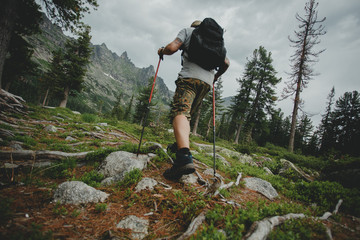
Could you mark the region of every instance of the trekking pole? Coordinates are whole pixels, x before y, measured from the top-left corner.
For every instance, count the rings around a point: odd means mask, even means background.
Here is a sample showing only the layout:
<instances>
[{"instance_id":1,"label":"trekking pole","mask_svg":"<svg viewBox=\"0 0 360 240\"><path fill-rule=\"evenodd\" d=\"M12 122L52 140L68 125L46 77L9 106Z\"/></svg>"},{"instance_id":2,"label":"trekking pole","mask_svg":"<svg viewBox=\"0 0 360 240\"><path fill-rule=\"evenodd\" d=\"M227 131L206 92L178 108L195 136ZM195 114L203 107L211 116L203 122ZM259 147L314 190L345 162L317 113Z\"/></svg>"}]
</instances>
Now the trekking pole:
<instances>
[{"instance_id":1,"label":"trekking pole","mask_svg":"<svg viewBox=\"0 0 360 240\"><path fill-rule=\"evenodd\" d=\"M143 127L141 133L140 141L138 147L137 153L137 157L138 157L140 150L141 145L144 131L146 123L150 110L150 105L152 97L152 96L154 89L157 76L160 64L160 63L162 59L160 56L159 59L157 67L155 74L153 83L152 88L150 94L147 110L145 118L143 123Z\"/></svg>"},{"instance_id":2,"label":"trekking pole","mask_svg":"<svg viewBox=\"0 0 360 240\"><path fill-rule=\"evenodd\" d=\"M215 82L213 82L213 153L214 167L213 165L214 169L214 178L216 175L216 164L215 160L216 158L215 149L216 151L215 146Z\"/></svg>"}]
</instances>

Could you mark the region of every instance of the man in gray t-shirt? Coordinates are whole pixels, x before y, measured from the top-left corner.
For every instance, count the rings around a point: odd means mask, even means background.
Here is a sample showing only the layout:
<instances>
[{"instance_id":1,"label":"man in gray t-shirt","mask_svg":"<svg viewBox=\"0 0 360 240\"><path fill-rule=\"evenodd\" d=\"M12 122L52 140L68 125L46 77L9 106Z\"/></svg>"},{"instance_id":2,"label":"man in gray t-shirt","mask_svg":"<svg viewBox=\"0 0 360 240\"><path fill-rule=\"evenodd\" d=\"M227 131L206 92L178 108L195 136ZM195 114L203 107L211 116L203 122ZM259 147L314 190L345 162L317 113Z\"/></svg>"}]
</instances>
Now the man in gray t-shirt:
<instances>
[{"instance_id":1,"label":"man in gray t-shirt","mask_svg":"<svg viewBox=\"0 0 360 240\"><path fill-rule=\"evenodd\" d=\"M194 173L195 169L189 147L190 147L189 134L190 136L190 120L192 115L197 109L202 101L202 100L212 87L213 83L226 71L230 64L228 58L225 58L223 65L219 67L218 71L204 69L195 63L190 61L186 51L189 47L191 35L193 30L200 25L201 21L194 21L190 28L183 28L178 34L175 40L168 44L164 47L159 49L158 53L161 58L164 55L171 55L179 50L179 49L184 51L182 55L182 68L178 75L178 79L176 81L176 89L174 97L173 104L171 111L172 121L176 142L167 148L176 154L176 158L172 167L166 170L163 175L168 179L173 180L178 180L183 175Z\"/></svg>"}]
</instances>

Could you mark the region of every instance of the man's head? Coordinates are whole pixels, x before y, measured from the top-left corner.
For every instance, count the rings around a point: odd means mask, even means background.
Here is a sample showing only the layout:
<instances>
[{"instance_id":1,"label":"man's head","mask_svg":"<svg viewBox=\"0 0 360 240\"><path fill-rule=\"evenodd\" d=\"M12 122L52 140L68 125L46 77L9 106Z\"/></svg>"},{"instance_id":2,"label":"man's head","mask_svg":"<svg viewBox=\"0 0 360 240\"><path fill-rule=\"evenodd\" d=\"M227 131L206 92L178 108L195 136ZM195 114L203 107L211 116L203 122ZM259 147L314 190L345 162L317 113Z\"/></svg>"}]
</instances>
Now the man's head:
<instances>
[{"instance_id":1,"label":"man's head","mask_svg":"<svg viewBox=\"0 0 360 240\"><path fill-rule=\"evenodd\" d=\"M191 25L191 27L195 27L194 28L198 27L201 23L203 21L197 20L195 20Z\"/></svg>"}]
</instances>

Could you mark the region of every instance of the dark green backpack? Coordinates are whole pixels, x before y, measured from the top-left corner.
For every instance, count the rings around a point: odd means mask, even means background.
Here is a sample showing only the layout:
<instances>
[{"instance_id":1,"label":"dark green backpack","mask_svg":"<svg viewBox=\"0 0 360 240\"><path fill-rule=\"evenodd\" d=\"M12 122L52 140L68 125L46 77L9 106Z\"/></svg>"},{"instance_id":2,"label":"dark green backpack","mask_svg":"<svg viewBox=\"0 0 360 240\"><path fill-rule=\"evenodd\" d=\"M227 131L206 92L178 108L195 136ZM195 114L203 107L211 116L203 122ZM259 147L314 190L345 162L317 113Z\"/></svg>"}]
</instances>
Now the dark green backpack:
<instances>
[{"instance_id":1,"label":"dark green backpack","mask_svg":"<svg viewBox=\"0 0 360 240\"><path fill-rule=\"evenodd\" d=\"M226 50L224 46L223 30L214 19L210 18L205 18L200 25L193 30L190 41L189 48L186 50L188 54L190 60L203 68L207 70L211 70L219 68L224 62L226 54Z\"/></svg>"}]
</instances>

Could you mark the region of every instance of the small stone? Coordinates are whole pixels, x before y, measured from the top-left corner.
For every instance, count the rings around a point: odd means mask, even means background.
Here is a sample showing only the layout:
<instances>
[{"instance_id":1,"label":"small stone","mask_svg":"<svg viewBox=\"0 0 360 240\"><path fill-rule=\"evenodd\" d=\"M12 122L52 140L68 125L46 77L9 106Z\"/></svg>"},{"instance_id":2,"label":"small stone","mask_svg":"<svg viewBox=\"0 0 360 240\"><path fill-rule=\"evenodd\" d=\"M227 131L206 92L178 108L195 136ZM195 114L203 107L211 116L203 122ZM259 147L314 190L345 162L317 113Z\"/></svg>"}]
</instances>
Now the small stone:
<instances>
[{"instance_id":1,"label":"small stone","mask_svg":"<svg viewBox=\"0 0 360 240\"><path fill-rule=\"evenodd\" d=\"M133 215L131 215L126 217L117 224L117 228L128 229L130 229L132 232L131 237L132 235L132 239L141 239L145 238L148 234L149 220L139 218Z\"/></svg>"},{"instance_id":2,"label":"small stone","mask_svg":"<svg viewBox=\"0 0 360 240\"><path fill-rule=\"evenodd\" d=\"M151 178L143 178L137 185L135 189L136 189L136 192L140 192L140 191L148 189L149 190L153 190L156 185L158 184L157 181Z\"/></svg>"},{"instance_id":3,"label":"small stone","mask_svg":"<svg viewBox=\"0 0 360 240\"><path fill-rule=\"evenodd\" d=\"M57 132L57 128L56 127L52 125L49 125L45 127L45 131L51 132L55 132L53 133Z\"/></svg>"}]
</instances>

